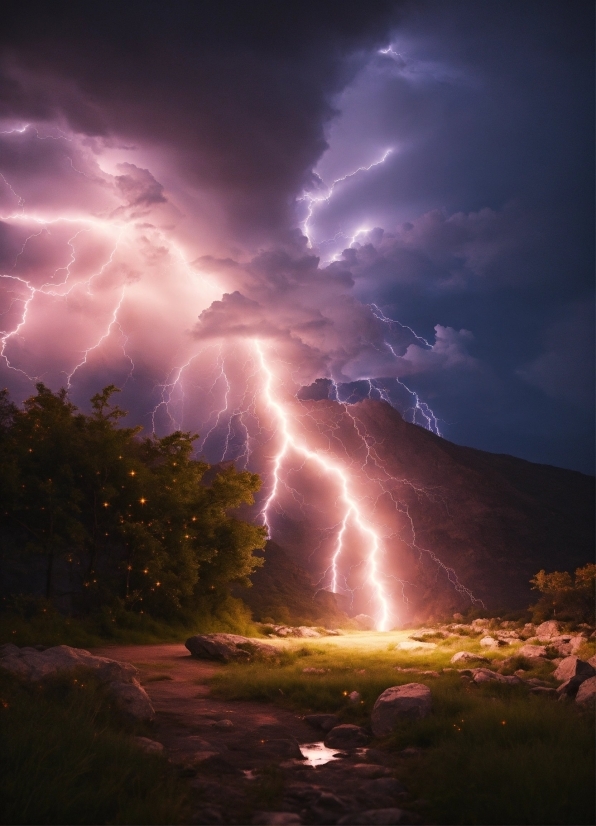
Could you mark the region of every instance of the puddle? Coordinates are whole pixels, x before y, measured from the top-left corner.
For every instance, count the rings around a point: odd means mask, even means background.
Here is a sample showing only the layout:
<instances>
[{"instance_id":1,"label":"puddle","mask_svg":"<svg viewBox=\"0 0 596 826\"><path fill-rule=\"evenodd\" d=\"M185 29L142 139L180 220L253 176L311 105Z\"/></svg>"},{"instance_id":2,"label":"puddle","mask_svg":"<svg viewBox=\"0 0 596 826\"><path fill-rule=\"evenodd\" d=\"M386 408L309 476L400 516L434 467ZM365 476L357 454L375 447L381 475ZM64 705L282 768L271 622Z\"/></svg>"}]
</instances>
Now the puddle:
<instances>
[{"instance_id":1,"label":"puddle","mask_svg":"<svg viewBox=\"0 0 596 826\"><path fill-rule=\"evenodd\" d=\"M300 750L302 754L306 759L306 764L314 767L325 764L331 761L339 758L340 754L336 749L330 749L326 747L322 741L313 743L305 744L300 745Z\"/></svg>"}]
</instances>

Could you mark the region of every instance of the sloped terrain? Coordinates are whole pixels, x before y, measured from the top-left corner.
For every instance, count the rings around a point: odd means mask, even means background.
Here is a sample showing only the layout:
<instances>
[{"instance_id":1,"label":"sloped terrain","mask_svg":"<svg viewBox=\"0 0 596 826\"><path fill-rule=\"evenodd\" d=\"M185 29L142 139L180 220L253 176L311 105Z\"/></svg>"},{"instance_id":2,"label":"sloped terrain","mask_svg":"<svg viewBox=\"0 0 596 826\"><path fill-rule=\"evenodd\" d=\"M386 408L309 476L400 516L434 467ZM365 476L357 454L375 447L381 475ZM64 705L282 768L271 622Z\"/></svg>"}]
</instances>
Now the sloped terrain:
<instances>
[{"instance_id":1,"label":"sloped terrain","mask_svg":"<svg viewBox=\"0 0 596 826\"><path fill-rule=\"evenodd\" d=\"M350 459L363 495L373 502L375 519L384 526L385 544L384 571L400 580L400 621L420 621L470 608L469 591L489 612L502 612L525 608L537 598L528 581L539 570L571 570L592 560L594 545L594 476L456 445L404 420L393 408L382 402L367 400L347 408L328 400L301 402L305 419L316 424L322 447L330 455ZM328 562L332 539L321 542L321 530L310 525L308 508L295 508L288 498L273 536L298 566L307 569L318 582ZM254 579L255 586L251 601L255 601L261 589L287 588L300 575L286 572L274 552ZM367 607L357 604L354 613Z\"/></svg>"}]
</instances>

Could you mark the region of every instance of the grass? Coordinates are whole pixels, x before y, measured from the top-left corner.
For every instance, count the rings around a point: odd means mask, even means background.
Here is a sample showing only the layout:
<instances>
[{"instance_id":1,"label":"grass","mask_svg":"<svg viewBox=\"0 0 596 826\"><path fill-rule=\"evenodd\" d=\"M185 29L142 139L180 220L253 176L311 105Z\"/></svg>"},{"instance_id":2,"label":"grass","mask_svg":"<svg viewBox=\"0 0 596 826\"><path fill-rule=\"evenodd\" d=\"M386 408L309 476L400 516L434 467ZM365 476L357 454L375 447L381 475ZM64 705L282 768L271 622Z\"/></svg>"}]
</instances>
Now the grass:
<instances>
[{"instance_id":1,"label":"grass","mask_svg":"<svg viewBox=\"0 0 596 826\"><path fill-rule=\"evenodd\" d=\"M136 730L123 724L111 708L103 688L82 672L77 680L62 678L40 684L28 685L9 675L0 674L0 822L7 824L152 824L188 822L189 802L186 786L174 775L164 756L146 754L136 745L131 735Z\"/></svg>"},{"instance_id":2,"label":"grass","mask_svg":"<svg viewBox=\"0 0 596 826\"><path fill-rule=\"evenodd\" d=\"M101 647L107 643L120 644L152 644L181 641L194 634L224 631L255 637L259 632L250 617L250 613L240 601L230 597L213 611L206 610L176 621L169 622L129 611L104 607L101 611L79 618L66 616L57 611L45 599L25 598L12 600L16 605L0 609L0 644L11 642L19 646L35 645L39 644L49 646L62 644L85 648Z\"/></svg>"},{"instance_id":3,"label":"grass","mask_svg":"<svg viewBox=\"0 0 596 826\"><path fill-rule=\"evenodd\" d=\"M340 721L368 725L375 700L386 687L412 682L428 684L433 696L433 712L427 719L404 724L390 737L375 743L395 754L396 773L415 796L428 802L421 810L426 821L450 824L590 824L594 822L594 715L567 704L529 694L527 687L493 683L479 685L466 683L451 671L436 677L396 670L395 666L439 671L457 650L468 650L485 655L495 663L514 656L513 666L528 667L527 675L550 679L554 665L514 657L518 645L487 653L474 637L444 640L433 650L418 654L394 651L396 641L406 636L402 635L363 635L287 644L276 663L232 664L212 678L212 693L225 699L249 699L274 702L301 712L321 711L338 713ZM406 746L422 747L420 757L401 759L398 752ZM355 690L362 696L358 703L351 703L346 695ZM328 669L324 674L303 673L304 668Z\"/></svg>"}]
</instances>

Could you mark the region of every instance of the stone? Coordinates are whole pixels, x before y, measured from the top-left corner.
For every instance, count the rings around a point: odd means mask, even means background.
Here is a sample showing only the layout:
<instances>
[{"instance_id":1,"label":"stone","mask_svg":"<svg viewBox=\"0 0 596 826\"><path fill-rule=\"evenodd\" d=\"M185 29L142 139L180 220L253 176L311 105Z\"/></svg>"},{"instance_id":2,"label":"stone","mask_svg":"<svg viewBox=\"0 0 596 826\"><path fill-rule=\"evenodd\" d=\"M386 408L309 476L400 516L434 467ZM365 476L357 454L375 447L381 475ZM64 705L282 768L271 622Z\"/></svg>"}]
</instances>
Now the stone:
<instances>
[{"instance_id":1,"label":"stone","mask_svg":"<svg viewBox=\"0 0 596 826\"><path fill-rule=\"evenodd\" d=\"M596 654L595 654L587 660L588 664L589 664L596 669Z\"/></svg>"},{"instance_id":2,"label":"stone","mask_svg":"<svg viewBox=\"0 0 596 826\"><path fill-rule=\"evenodd\" d=\"M140 736L136 736L132 738L136 744L144 751L148 753L161 753L165 750L163 744L157 741L144 737Z\"/></svg>"},{"instance_id":3,"label":"stone","mask_svg":"<svg viewBox=\"0 0 596 826\"><path fill-rule=\"evenodd\" d=\"M397 779L390 777L381 777L376 779L368 780L363 786L363 790L370 796L382 795L390 797L395 797L398 795L406 793L406 789Z\"/></svg>"},{"instance_id":4,"label":"stone","mask_svg":"<svg viewBox=\"0 0 596 826\"><path fill-rule=\"evenodd\" d=\"M362 727L350 724L342 724L331 729L325 738L324 743L327 748L338 749L351 749L360 747L367 744L370 739Z\"/></svg>"},{"instance_id":5,"label":"stone","mask_svg":"<svg viewBox=\"0 0 596 826\"><path fill-rule=\"evenodd\" d=\"M264 754L268 757L274 757L282 759L288 759L305 760L299 746L298 741L293 738L272 738L258 744L258 748L257 752L260 756Z\"/></svg>"},{"instance_id":6,"label":"stone","mask_svg":"<svg viewBox=\"0 0 596 826\"><path fill-rule=\"evenodd\" d=\"M411 817L408 813L403 810L396 808L385 808L369 810L339 819L338 824L346 824L349 826L394 826L394 824L403 824L412 822Z\"/></svg>"},{"instance_id":7,"label":"stone","mask_svg":"<svg viewBox=\"0 0 596 826\"><path fill-rule=\"evenodd\" d=\"M490 681L500 681L499 678L503 675L499 675L495 672L489 669L479 668L478 669L474 669L473 680L475 683L479 684Z\"/></svg>"},{"instance_id":8,"label":"stone","mask_svg":"<svg viewBox=\"0 0 596 826\"><path fill-rule=\"evenodd\" d=\"M326 714L321 713L306 715L303 720L315 728L321 729L326 732L338 725L339 721L338 717L333 714Z\"/></svg>"},{"instance_id":9,"label":"stone","mask_svg":"<svg viewBox=\"0 0 596 826\"><path fill-rule=\"evenodd\" d=\"M131 683L119 682L115 681L108 684L109 692L119 710L128 717L136 721L143 722L149 722L153 720L155 716L154 709L146 692L136 680Z\"/></svg>"},{"instance_id":10,"label":"stone","mask_svg":"<svg viewBox=\"0 0 596 826\"><path fill-rule=\"evenodd\" d=\"M557 696L557 690L551 687L539 686L535 686L530 689L530 693L538 696L553 697L553 698Z\"/></svg>"},{"instance_id":11,"label":"stone","mask_svg":"<svg viewBox=\"0 0 596 826\"><path fill-rule=\"evenodd\" d=\"M460 622L464 619L463 615L460 613L454 613L452 616L452 617L455 621Z\"/></svg>"},{"instance_id":12,"label":"stone","mask_svg":"<svg viewBox=\"0 0 596 826\"><path fill-rule=\"evenodd\" d=\"M328 669L323 668L307 667L302 669L302 673L309 674L324 674L328 672Z\"/></svg>"},{"instance_id":13,"label":"stone","mask_svg":"<svg viewBox=\"0 0 596 826\"><path fill-rule=\"evenodd\" d=\"M490 623L490 619L481 618L476 619L471 622L470 627L475 631L480 631L488 627Z\"/></svg>"},{"instance_id":14,"label":"stone","mask_svg":"<svg viewBox=\"0 0 596 826\"><path fill-rule=\"evenodd\" d=\"M595 676L583 681L578 690L575 700L576 703L580 704L594 704L596 700L596 676Z\"/></svg>"},{"instance_id":15,"label":"stone","mask_svg":"<svg viewBox=\"0 0 596 826\"><path fill-rule=\"evenodd\" d=\"M542 645L535 645L527 644L518 649L517 654L525 657L529 659L541 657L545 657L547 652L546 651L546 647Z\"/></svg>"},{"instance_id":16,"label":"stone","mask_svg":"<svg viewBox=\"0 0 596 826\"><path fill-rule=\"evenodd\" d=\"M488 648L499 648L499 641L491 636L484 636L480 641L480 646Z\"/></svg>"},{"instance_id":17,"label":"stone","mask_svg":"<svg viewBox=\"0 0 596 826\"><path fill-rule=\"evenodd\" d=\"M351 703L356 703L360 702L361 698L361 694L357 691L353 691L348 694L348 698Z\"/></svg>"},{"instance_id":18,"label":"stone","mask_svg":"<svg viewBox=\"0 0 596 826\"><path fill-rule=\"evenodd\" d=\"M373 618L364 614L360 614L353 618L353 621L356 623L360 630L375 630L375 622Z\"/></svg>"},{"instance_id":19,"label":"stone","mask_svg":"<svg viewBox=\"0 0 596 826\"><path fill-rule=\"evenodd\" d=\"M279 652L275 646L249 638L238 635L222 633L217 633L206 635L196 635L186 640L185 646L193 656L202 659L217 660L227 662L233 660L248 660L255 655L269 657L277 656Z\"/></svg>"},{"instance_id":20,"label":"stone","mask_svg":"<svg viewBox=\"0 0 596 826\"><path fill-rule=\"evenodd\" d=\"M109 693L119 710L135 721L144 722L153 720L155 715L153 707L147 694L137 679L138 670L130 664L95 656L83 649L73 648L65 645L46 648L41 651L33 647L19 648L11 644L0 647L0 668L32 682L37 682L61 673L75 672L82 668L88 669L103 683L107 685Z\"/></svg>"},{"instance_id":21,"label":"stone","mask_svg":"<svg viewBox=\"0 0 596 826\"><path fill-rule=\"evenodd\" d=\"M297 826L303 822L297 814L292 812L257 812L252 818L251 823L254 826Z\"/></svg>"},{"instance_id":22,"label":"stone","mask_svg":"<svg viewBox=\"0 0 596 826\"><path fill-rule=\"evenodd\" d=\"M137 669L130 664L95 656L83 649L74 648L64 645L52 647L40 651L32 647L20 648L9 643L0 649L0 668L23 677L28 680L35 682L60 672L67 672L82 667L92 670L101 682L132 682L138 675Z\"/></svg>"},{"instance_id":23,"label":"stone","mask_svg":"<svg viewBox=\"0 0 596 826\"><path fill-rule=\"evenodd\" d=\"M588 662L581 660L575 656L569 656L562 660L553 674L554 678L559 681L566 681L576 677L580 677L587 679L596 675L596 669Z\"/></svg>"},{"instance_id":24,"label":"stone","mask_svg":"<svg viewBox=\"0 0 596 826\"><path fill-rule=\"evenodd\" d=\"M399 642L395 647L395 650L402 651L418 651L431 650L437 647L436 643L431 643L420 641L407 640Z\"/></svg>"},{"instance_id":25,"label":"stone","mask_svg":"<svg viewBox=\"0 0 596 826\"><path fill-rule=\"evenodd\" d=\"M377 698L372 711L371 719L372 729L375 736L381 737L391 733L399 719L420 719L425 717L431 712L432 704L430 689L425 685L417 683L409 683L401 686L394 686L387 689Z\"/></svg>"},{"instance_id":26,"label":"stone","mask_svg":"<svg viewBox=\"0 0 596 826\"><path fill-rule=\"evenodd\" d=\"M357 763L351 767L351 771L357 773L358 776L368 779L375 779L382 776L386 776L391 774L390 770L384 766L371 763Z\"/></svg>"},{"instance_id":27,"label":"stone","mask_svg":"<svg viewBox=\"0 0 596 826\"><path fill-rule=\"evenodd\" d=\"M490 661L486 658L468 651L460 651L453 655L450 661L452 664L463 663L472 661L489 663Z\"/></svg>"},{"instance_id":28,"label":"stone","mask_svg":"<svg viewBox=\"0 0 596 826\"><path fill-rule=\"evenodd\" d=\"M318 631L313 628L305 626L300 626L295 629L295 636L305 638L318 638L322 636Z\"/></svg>"},{"instance_id":29,"label":"stone","mask_svg":"<svg viewBox=\"0 0 596 826\"><path fill-rule=\"evenodd\" d=\"M569 698L574 698L577 694L580 687L585 680L584 678L575 676L564 682L556 689L556 691L560 699Z\"/></svg>"},{"instance_id":30,"label":"stone","mask_svg":"<svg viewBox=\"0 0 596 826\"><path fill-rule=\"evenodd\" d=\"M549 638L555 637L560 634L560 626L558 622L553 620L549 620L540 624L536 627L535 632L538 637Z\"/></svg>"}]
</instances>

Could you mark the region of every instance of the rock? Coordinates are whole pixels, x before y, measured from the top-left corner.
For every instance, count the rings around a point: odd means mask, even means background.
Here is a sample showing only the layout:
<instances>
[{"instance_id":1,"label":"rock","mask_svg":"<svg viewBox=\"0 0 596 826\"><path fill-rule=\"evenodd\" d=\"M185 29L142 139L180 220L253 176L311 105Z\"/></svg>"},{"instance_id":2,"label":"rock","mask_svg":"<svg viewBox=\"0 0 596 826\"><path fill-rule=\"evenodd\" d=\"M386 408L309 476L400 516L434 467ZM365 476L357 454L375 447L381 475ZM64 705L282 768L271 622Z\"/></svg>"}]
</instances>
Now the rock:
<instances>
[{"instance_id":1,"label":"rock","mask_svg":"<svg viewBox=\"0 0 596 826\"><path fill-rule=\"evenodd\" d=\"M326 732L337 726L339 721L337 716L333 714L324 714L320 713L307 715L303 718L307 723L315 728L321 729Z\"/></svg>"},{"instance_id":2,"label":"rock","mask_svg":"<svg viewBox=\"0 0 596 826\"><path fill-rule=\"evenodd\" d=\"M135 736L133 739L136 744L144 751L148 753L160 753L164 751L164 747L162 743L145 737L139 736Z\"/></svg>"},{"instance_id":3,"label":"rock","mask_svg":"<svg viewBox=\"0 0 596 826\"><path fill-rule=\"evenodd\" d=\"M371 796L383 795L389 797L395 797L398 795L406 793L406 788L397 780L391 777L382 777L367 781L363 786L364 791Z\"/></svg>"},{"instance_id":4,"label":"rock","mask_svg":"<svg viewBox=\"0 0 596 826\"><path fill-rule=\"evenodd\" d=\"M255 826L296 826L303 823L297 813L287 812L257 812L252 818L251 823Z\"/></svg>"},{"instance_id":5,"label":"rock","mask_svg":"<svg viewBox=\"0 0 596 826\"><path fill-rule=\"evenodd\" d=\"M453 620L454 620L457 622L461 622L463 619L463 615L460 613L454 613L452 616Z\"/></svg>"},{"instance_id":6,"label":"rock","mask_svg":"<svg viewBox=\"0 0 596 826\"><path fill-rule=\"evenodd\" d=\"M498 648L499 644L498 640L490 636L484 636L480 641L480 646L488 648Z\"/></svg>"},{"instance_id":7,"label":"rock","mask_svg":"<svg viewBox=\"0 0 596 826\"><path fill-rule=\"evenodd\" d=\"M421 641L406 640L400 642L395 646L395 650L402 651L431 650L436 648L438 646L434 643L423 642Z\"/></svg>"},{"instance_id":8,"label":"rock","mask_svg":"<svg viewBox=\"0 0 596 826\"><path fill-rule=\"evenodd\" d=\"M361 694L357 691L353 691L348 694L348 698L351 703L356 703L360 702L361 698Z\"/></svg>"},{"instance_id":9,"label":"rock","mask_svg":"<svg viewBox=\"0 0 596 826\"><path fill-rule=\"evenodd\" d=\"M374 705L371 717L372 730L375 736L384 736L392 732L395 725L401 718L414 719L419 719L427 716L431 712L432 704L430 689L425 685L417 683L411 683L400 686L394 686L387 689L378 697Z\"/></svg>"},{"instance_id":10,"label":"rock","mask_svg":"<svg viewBox=\"0 0 596 826\"><path fill-rule=\"evenodd\" d=\"M474 631L480 631L488 627L490 623L490 619L481 618L473 620L470 626Z\"/></svg>"},{"instance_id":11,"label":"rock","mask_svg":"<svg viewBox=\"0 0 596 826\"><path fill-rule=\"evenodd\" d=\"M221 729L228 729L232 728L234 724L231 720L227 719L221 719L223 720L213 721L213 727Z\"/></svg>"},{"instance_id":12,"label":"rock","mask_svg":"<svg viewBox=\"0 0 596 826\"><path fill-rule=\"evenodd\" d=\"M495 672L488 669L479 668L477 669L473 669L473 681L478 684L490 681L499 681L499 677L503 675L499 675Z\"/></svg>"},{"instance_id":13,"label":"rock","mask_svg":"<svg viewBox=\"0 0 596 826\"><path fill-rule=\"evenodd\" d=\"M109 692L119 710L132 719L141 722L149 722L153 720L155 716L154 709L146 692L135 679L132 683L118 682L113 682L109 683Z\"/></svg>"},{"instance_id":14,"label":"rock","mask_svg":"<svg viewBox=\"0 0 596 826\"><path fill-rule=\"evenodd\" d=\"M313 628L305 626L300 626L295 629L295 636L299 637L308 638L318 638L322 636L318 631Z\"/></svg>"},{"instance_id":15,"label":"rock","mask_svg":"<svg viewBox=\"0 0 596 826\"><path fill-rule=\"evenodd\" d=\"M359 726L348 724L342 724L331 729L328 733L324 741L326 747L336 749L352 749L368 744L369 738L364 729Z\"/></svg>"},{"instance_id":16,"label":"rock","mask_svg":"<svg viewBox=\"0 0 596 826\"><path fill-rule=\"evenodd\" d=\"M551 687L536 686L530 689L530 693L535 695L549 697L553 697L553 698L557 696L557 690Z\"/></svg>"},{"instance_id":17,"label":"rock","mask_svg":"<svg viewBox=\"0 0 596 826\"><path fill-rule=\"evenodd\" d=\"M63 645L48 648L42 651L32 647L20 648L11 644L0 647L0 667L34 682L61 672L67 672L80 667L89 668L103 682L117 681L122 682L132 682L138 675L137 669L130 664L91 655L88 651Z\"/></svg>"},{"instance_id":18,"label":"rock","mask_svg":"<svg viewBox=\"0 0 596 826\"><path fill-rule=\"evenodd\" d=\"M596 675L596 668L589 663L579 659L575 656L569 656L562 660L553 674L554 678L560 681L566 681L576 677L581 677L585 680Z\"/></svg>"},{"instance_id":19,"label":"rock","mask_svg":"<svg viewBox=\"0 0 596 826\"><path fill-rule=\"evenodd\" d=\"M278 650L275 646L253 639L233 634L217 633L206 635L196 635L186 640L185 645L192 655L201 659L217 660L227 662L231 660L248 660L255 655L270 657L278 655Z\"/></svg>"},{"instance_id":20,"label":"rock","mask_svg":"<svg viewBox=\"0 0 596 826\"><path fill-rule=\"evenodd\" d=\"M561 699L568 697L569 698L574 698L577 694L580 687L585 680L585 678L575 676L562 683L556 690L557 693Z\"/></svg>"},{"instance_id":21,"label":"rock","mask_svg":"<svg viewBox=\"0 0 596 826\"><path fill-rule=\"evenodd\" d=\"M575 700L577 704L593 704L596 700L596 676L595 676L583 681L578 690Z\"/></svg>"},{"instance_id":22,"label":"rock","mask_svg":"<svg viewBox=\"0 0 596 826\"><path fill-rule=\"evenodd\" d=\"M60 673L68 673L82 668L89 669L102 683L107 684L108 690L117 707L129 717L136 721L151 721L156 715L147 694L136 678L138 673L137 669L132 665L92 655L88 651L67 646L56 646L40 651L32 647L19 648L11 644L0 647L0 668L32 682L36 682Z\"/></svg>"},{"instance_id":23,"label":"rock","mask_svg":"<svg viewBox=\"0 0 596 826\"><path fill-rule=\"evenodd\" d=\"M526 623L523 628L521 632L521 636L526 639L530 637L535 636L536 632L536 629L533 623Z\"/></svg>"},{"instance_id":24,"label":"rock","mask_svg":"<svg viewBox=\"0 0 596 826\"><path fill-rule=\"evenodd\" d=\"M302 669L302 673L309 674L324 674L328 672L328 669L323 668L307 667Z\"/></svg>"},{"instance_id":25,"label":"rock","mask_svg":"<svg viewBox=\"0 0 596 826\"><path fill-rule=\"evenodd\" d=\"M546 657L546 647L541 645L532 645L526 644L519 649L516 653L520 656L528 657L529 659L541 657Z\"/></svg>"},{"instance_id":26,"label":"rock","mask_svg":"<svg viewBox=\"0 0 596 826\"><path fill-rule=\"evenodd\" d=\"M472 653L467 651L460 651L453 655L450 661L453 664L469 662L469 661L484 662L488 663L490 662L487 658Z\"/></svg>"},{"instance_id":27,"label":"rock","mask_svg":"<svg viewBox=\"0 0 596 826\"><path fill-rule=\"evenodd\" d=\"M358 776L368 779L375 779L381 776L386 776L391 774L389 769L381 765L366 763L357 763L351 767L351 771L357 773Z\"/></svg>"},{"instance_id":28,"label":"rock","mask_svg":"<svg viewBox=\"0 0 596 826\"><path fill-rule=\"evenodd\" d=\"M258 744L258 749L257 753L261 755L265 754L268 757L274 757L282 759L288 759L305 760L299 746L298 741L292 738L274 738Z\"/></svg>"},{"instance_id":29,"label":"rock","mask_svg":"<svg viewBox=\"0 0 596 826\"><path fill-rule=\"evenodd\" d=\"M375 630L375 622L373 618L364 614L360 614L353 618L353 620L358 626L360 630Z\"/></svg>"},{"instance_id":30,"label":"rock","mask_svg":"<svg viewBox=\"0 0 596 826\"><path fill-rule=\"evenodd\" d=\"M587 660L588 664L589 664L596 669L596 655L594 655Z\"/></svg>"},{"instance_id":31,"label":"rock","mask_svg":"<svg viewBox=\"0 0 596 826\"><path fill-rule=\"evenodd\" d=\"M369 810L342 818L338 822L338 824L347 824L350 826L392 826L396 824L412 823L411 815L403 810L396 808L385 808Z\"/></svg>"},{"instance_id":32,"label":"rock","mask_svg":"<svg viewBox=\"0 0 596 826\"><path fill-rule=\"evenodd\" d=\"M560 626L558 622L553 620L551 620L542 623L536 627L535 631L537 636L549 639L556 636L560 634Z\"/></svg>"}]
</instances>

